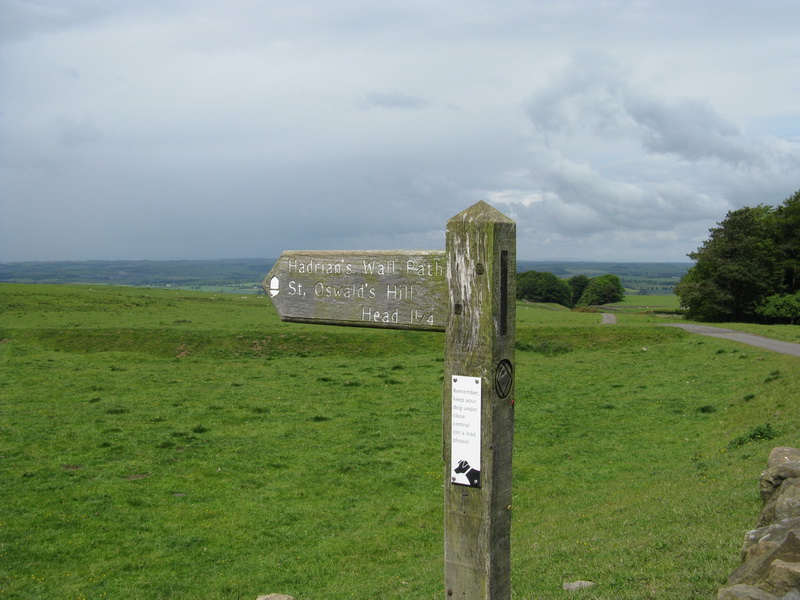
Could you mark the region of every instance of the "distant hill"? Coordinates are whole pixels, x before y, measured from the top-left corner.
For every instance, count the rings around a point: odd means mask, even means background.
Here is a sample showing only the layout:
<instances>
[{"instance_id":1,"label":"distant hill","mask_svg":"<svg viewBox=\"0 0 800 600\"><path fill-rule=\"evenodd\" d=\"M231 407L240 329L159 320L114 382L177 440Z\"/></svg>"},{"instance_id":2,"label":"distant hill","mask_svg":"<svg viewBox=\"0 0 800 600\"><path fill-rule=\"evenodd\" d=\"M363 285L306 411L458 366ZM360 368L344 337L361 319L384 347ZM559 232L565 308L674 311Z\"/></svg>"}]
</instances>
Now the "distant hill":
<instances>
[{"instance_id":1,"label":"distant hill","mask_svg":"<svg viewBox=\"0 0 800 600\"><path fill-rule=\"evenodd\" d=\"M125 261L65 261L0 263L0 282L13 283L57 283L123 285L141 287L169 287L214 290L236 293L258 293L260 283L272 267L276 259L223 259L213 260ZM619 276L626 288L639 293L660 294L671 293L673 287L690 267L691 263L644 263L536 261L517 260L517 272L523 272L532 270L550 272L560 277L567 278L579 274L592 276L609 273Z\"/></svg>"},{"instance_id":2,"label":"distant hill","mask_svg":"<svg viewBox=\"0 0 800 600\"><path fill-rule=\"evenodd\" d=\"M686 262L607 262L553 261L539 261L517 260L517 272L523 272L533 270L553 273L560 277L571 277L577 274L586 274L590 276L609 273L624 277L635 277L650 276L656 278L663 278L682 277L694 263Z\"/></svg>"},{"instance_id":3,"label":"distant hill","mask_svg":"<svg viewBox=\"0 0 800 600\"><path fill-rule=\"evenodd\" d=\"M274 263L276 259L224 259L216 260L123 261L73 261L0 263L0 282L19 283L58 283L124 285L142 287L204 287L261 282Z\"/></svg>"},{"instance_id":4,"label":"distant hill","mask_svg":"<svg viewBox=\"0 0 800 600\"><path fill-rule=\"evenodd\" d=\"M517 272L524 272L533 270L543 272L550 272L561 278L568 278L582 273L591 277L610 273L618 276L629 294L657 295L673 293L673 288L693 264L688 262L661 262L655 263L633 262L577 262L555 261L535 261L517 260Z\"/></svg>"}]
</instances>

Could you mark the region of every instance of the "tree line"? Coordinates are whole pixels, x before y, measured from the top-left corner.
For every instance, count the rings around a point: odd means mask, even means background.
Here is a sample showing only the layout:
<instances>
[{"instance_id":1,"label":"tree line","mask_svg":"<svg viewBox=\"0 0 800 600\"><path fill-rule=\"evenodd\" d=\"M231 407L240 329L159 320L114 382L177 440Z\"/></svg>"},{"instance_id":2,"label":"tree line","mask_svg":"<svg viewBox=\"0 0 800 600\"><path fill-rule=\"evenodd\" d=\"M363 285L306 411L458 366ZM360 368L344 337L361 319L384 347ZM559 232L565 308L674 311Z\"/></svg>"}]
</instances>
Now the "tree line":
<instances>
[{"instance_id":1,"label":"tree line","mask_svg":"<svg viewBox=\"0 0 800 600\"><path fill-rule=\"evenodd\" d=\"M795 323L800 319L800 190L777 207L762 205L747 207L728 212L724 220L710 230L710 237L695 251L688 255L695 263L677 285L675 291L686 311L687 318L703 321L723 322L727 321L750 322Z\"/></svg>"},{"instance_id":2,"label":"tree line","mask_svg":"<svg viewBox=\"0 0 800 600\"><path fill-rule=\"evenodd\" d=\"M561 279L551 272L528 271L517 275L517 299L535 302L557 303L570 308L605 304L619 301L624 298L625 292L619 277L615 275L609 274L589 278L586 274L577 275L567 279Z\"/></svg>"}]
</instances>

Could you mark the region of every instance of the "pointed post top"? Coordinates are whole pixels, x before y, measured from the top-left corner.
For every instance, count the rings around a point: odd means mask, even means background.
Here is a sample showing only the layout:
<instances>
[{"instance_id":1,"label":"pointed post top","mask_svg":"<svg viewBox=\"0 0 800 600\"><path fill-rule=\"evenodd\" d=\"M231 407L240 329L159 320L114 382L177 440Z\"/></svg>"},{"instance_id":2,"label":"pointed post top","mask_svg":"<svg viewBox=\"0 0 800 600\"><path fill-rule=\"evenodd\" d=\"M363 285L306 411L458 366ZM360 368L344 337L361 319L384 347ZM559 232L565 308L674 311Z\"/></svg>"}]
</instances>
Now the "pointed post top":
<instances>
[{"instance_id":1,"label":"pointed post top","mask_svg":"<svg viewBox=\"0 0 800 600\"><path fill-rule=\"evenodd\" d=\"M450 222L457 221L468 222L466 221L479 222L515 223L514 221L490 205L486 201L481 200L451 218Z\"/></svg>"}]
</instances>

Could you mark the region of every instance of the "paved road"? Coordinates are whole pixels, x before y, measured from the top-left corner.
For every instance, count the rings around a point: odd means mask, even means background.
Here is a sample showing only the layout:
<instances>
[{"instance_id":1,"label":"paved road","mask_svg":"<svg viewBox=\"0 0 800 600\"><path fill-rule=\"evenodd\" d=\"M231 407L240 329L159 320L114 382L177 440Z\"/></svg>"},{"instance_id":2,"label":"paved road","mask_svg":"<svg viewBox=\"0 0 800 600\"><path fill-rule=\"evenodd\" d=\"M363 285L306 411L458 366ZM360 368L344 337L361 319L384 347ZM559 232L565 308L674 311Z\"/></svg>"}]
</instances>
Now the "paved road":
<instances>
[{"instance_id":1,"label":"paved road","mask_svg":"<svg viewBox=\"0 0 800 600\"><path fill-rule=\"evenodd\" d=\"M677 327L693 333L730 340L769 350L784 354L796 356L800 356L800 344L780 341L767 338L734 330L723 328L691 324L671 323L662 325Z\"/></svg>"}]
</instances>

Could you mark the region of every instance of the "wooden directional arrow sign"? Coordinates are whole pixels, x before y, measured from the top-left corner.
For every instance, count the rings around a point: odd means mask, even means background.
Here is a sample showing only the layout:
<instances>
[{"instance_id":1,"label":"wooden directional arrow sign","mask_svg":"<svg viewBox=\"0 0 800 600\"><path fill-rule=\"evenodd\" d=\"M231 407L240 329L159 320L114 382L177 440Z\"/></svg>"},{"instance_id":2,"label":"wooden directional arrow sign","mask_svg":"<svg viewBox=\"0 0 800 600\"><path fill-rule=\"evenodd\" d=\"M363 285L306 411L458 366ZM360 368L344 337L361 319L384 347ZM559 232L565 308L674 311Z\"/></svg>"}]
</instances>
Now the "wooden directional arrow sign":
<instances>
[{"instance_id":1,"label":"wooden directional arrow sign","mask_svg":"<svg viewBox=\"0 0 800 600\"><path fill-rule=\"evenodd\" d=\"M447 290L445 251L422 251L284 251L262 284L283 321L415 330L444 331L447 317Z\"/></svg>"}]
</instances>

